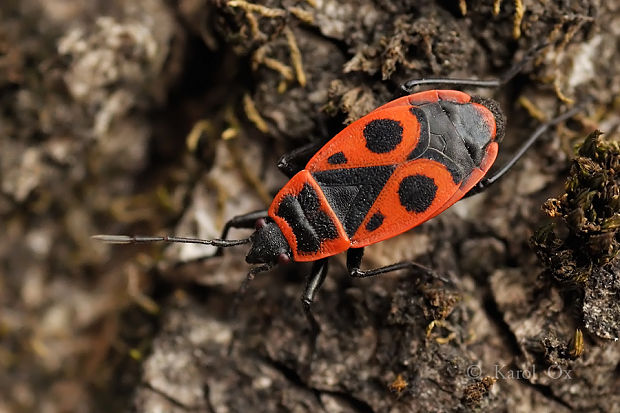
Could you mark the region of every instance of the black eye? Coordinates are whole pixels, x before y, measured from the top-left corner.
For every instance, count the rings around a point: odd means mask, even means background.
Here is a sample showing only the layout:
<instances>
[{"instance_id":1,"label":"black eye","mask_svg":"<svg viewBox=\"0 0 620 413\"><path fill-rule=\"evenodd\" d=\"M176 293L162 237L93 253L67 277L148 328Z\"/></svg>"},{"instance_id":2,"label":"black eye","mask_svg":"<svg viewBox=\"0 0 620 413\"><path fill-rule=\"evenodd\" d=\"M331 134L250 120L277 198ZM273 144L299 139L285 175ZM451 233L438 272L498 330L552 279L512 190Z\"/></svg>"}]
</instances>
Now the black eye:
<instances>
[{"instance_id":1,"label":"black eye","mask_svg":"<svg viewBox=\"0 0 620 413\"><path fill-rule=\"evenodd\" d=\"M255 229L258 230L262 229L263 228L267 225L267 222L265 218L259 218L255 223Z\"/></svg>"},{"instance_id":2,"label":"black eye","mask_svg":"<svg viewBox=\"0 0 620 413\"><path fill-rule=\"evenodd\" d=\"M280 253L278 256L278 262L280 265L284 265L290 263L291 261L291 257L286 253Z\"/></svg>"}]
</instances>

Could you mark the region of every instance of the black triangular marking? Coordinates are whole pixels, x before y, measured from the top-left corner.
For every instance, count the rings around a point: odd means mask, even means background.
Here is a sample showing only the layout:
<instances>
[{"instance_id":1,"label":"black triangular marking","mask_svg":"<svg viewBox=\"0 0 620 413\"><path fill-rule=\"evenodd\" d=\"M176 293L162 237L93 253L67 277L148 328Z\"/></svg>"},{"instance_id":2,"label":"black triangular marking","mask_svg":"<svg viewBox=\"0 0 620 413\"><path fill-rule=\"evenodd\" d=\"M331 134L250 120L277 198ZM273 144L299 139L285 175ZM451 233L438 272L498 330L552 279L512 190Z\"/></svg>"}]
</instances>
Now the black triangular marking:
<instances>
[{"instance_id":1,"label":"black triangular marking","mask_svg":"<svg viewBox=\"0 0 620 413\"><path fill-rule=\"evenodd\" d=\"M338 193L336 202L332 203L329 197L330 205L343 224L348 236L353 237L388 180L398 165L387 165L367 167L314 172L313 176L320 186L325 195ZM349 187L355 187L359 189L355 195L351 191L351 197L343 199L339 196L347 193Z\"/></svg>"},{"instance_id":2,"label":"black triangular marking","mask_svg":"<svg viewBox=\"0 0 620 413\"><path fill-rule=\"evenodd\" d=\"M351 201L356 198L360 190L360 186L353 185L349 186L329 186L323 185L321 188L328 202L336 214L337 218L342 222L345 222L347 214L351 206Z\"/></svg>"}]
</instances>

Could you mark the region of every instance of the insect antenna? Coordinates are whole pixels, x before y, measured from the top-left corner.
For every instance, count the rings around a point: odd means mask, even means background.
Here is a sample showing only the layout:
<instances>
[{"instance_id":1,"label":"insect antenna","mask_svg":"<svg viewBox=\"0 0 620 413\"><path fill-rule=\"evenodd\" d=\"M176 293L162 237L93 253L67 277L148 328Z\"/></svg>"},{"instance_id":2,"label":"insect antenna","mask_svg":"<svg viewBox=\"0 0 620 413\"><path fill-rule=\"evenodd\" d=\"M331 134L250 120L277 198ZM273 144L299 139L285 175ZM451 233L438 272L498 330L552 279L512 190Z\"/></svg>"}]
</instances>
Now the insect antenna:
<instances>
[{"instance_id":1,"label":"insect antenna","mask_svg":"<svg viewBox=\"0 0 620 413\"><path fill-rule=\"evenodd\" d=\"M214 239L204 239L170 236L150 236L108 235L104 234L102 235L94 235L90 238L107 243L116 244L132 244L157 242L180 243L188 243L210 245L220 247L228 247L250 243L250 238L236 240Z\"/></svg>"}]
</instances>

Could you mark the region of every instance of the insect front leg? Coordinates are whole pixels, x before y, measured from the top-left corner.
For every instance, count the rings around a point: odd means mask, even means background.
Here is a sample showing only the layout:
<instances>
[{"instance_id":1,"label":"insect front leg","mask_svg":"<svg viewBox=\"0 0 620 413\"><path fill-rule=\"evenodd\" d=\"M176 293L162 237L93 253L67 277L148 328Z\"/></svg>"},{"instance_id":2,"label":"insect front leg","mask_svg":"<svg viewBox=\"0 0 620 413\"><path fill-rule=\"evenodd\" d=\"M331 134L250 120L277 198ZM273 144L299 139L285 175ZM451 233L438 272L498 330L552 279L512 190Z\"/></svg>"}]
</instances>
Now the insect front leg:
<instances>
[{"instance_id":1,"label":"insect front leg","mask_svg":"<svg viewBox=\"0 0 620 413\"><path fill-rule=\"evenodd\" d=\"M440 280L445 283L450 283L450 281L443 277L437 274L431 269L415 262L411 261L406 261L370 270L361 270L360 268L364 250L364 248L352 248L347 251L347 268L351 277L358 278L364 278L371 277L395 271L406 269L411 269L424 275L431 276Z\"/></svg>"},{"instance_id":2,"label":"insect front leg","mask_svg":"<svg viewBox=\"0 0 620 413\"><path fill-rule=\"evenodd\" d=\"M222 233L220 238L224 240L227 239L228 233L231 228L235 228L250 229L255 228L256 221L262 218L268 218L268 210L260 210L245 214L236 216L231 219L225 223ZM219 256L223 253L222 247L219 247L215 255Z\"/></svg>"},{"instance_id":3,"label":"insect front leg","mask_svg":"<svg viewBox=\"0 0 620 413\"><path fill-rule=\"evenodd\" d=\"M278 162L278 167L287 177L291 178L305 167L308 162L317 151L322 147L325 142L319 142L312 142L283 155Z\"/></svg>"},{"instance_id":4,"label":"insect front leg","mask_svg":"<svg viewBox=\"0 0 620 413\"><path fill-rule=\"evenodd\" d=\"M328 258L323 258L313 263L312 269L307 279L305 288L301 300L305 315L310 325L311 333L311 355L314 350L314 344L320 330L320 326L311 311L311 306L314 300L316 293L320 288L326 278L328 267Z\"/></svg>"}]
</instances>

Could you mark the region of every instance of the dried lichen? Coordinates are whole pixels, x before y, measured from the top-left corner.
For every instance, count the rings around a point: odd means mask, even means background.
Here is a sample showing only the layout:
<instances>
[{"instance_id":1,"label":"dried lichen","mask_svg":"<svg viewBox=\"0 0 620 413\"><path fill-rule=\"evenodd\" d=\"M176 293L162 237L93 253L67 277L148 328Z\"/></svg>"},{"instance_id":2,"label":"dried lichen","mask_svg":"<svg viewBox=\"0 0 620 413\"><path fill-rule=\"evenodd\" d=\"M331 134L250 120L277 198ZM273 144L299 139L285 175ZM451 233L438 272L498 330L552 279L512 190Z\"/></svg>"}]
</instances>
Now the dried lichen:
<instances>
[{"instance_id":1,"label":"dried lichen","mask_svg":"<svg viewBox=\"0 0 620 413\"><path fill-rule=\"evenodd\" d=\"M578 149L566 185L566 193L557 199L549 199L542 208L550 217L561 217L567 229L567 235L560 238L553 225L548 225L537 231L532 240L538 256L552 277L564 285L577 286L583 291L581 306L583 322L587 331L601 338L616 339L620 336L620 304L617 299L620 289L620 281L618 256L620 236L620 143L616 141L601 139L601 131L593 131ZM581 354L575 345L575 355Z\"/></svg>"},{"instance_id":2,"label":"dried lichen","mask_svg":"<svg viewBox=\"0 0 620 413\"><path fill-rule=\"evenodd\" d=\"M560 197L549 199L542 208L551 217L561 217L569 231L568 237L560 238L554 230L553 226L548 225L537 231L532 240L540 259L556 280L584 285L594 268L599 267L611 261L618 255L620 236L620 144L616 141L608 141L601 139L602 132L596 131L589 135L578 149L577 154L572 163L570 175L566 183L566 193Z\"/></svg>"},{"instance_id":3,"label":"dried lichen","mask_svg":"<svg viewBox=\"0 0 620 413\"><path fill-rule=\"evenodd\" d=\"M471 408L479 407L484 397L486 397L493 386L498 379L488 376L470 385L466 388L464 392L463 401L465 405Z\"/></svg>"}]
</instances>

